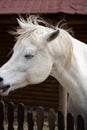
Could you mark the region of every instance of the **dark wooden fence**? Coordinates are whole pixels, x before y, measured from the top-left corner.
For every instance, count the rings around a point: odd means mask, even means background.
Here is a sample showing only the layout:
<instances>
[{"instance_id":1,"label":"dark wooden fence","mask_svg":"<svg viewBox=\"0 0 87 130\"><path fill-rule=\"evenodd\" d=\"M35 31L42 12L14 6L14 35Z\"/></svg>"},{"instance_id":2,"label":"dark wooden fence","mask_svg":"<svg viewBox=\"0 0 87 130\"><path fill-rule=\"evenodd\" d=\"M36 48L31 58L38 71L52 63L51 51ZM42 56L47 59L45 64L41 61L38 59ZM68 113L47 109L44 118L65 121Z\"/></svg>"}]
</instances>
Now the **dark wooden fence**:
<instances>
[{"instance_id":1,"label":"dark wooden fence","mask_svg":"<svg viewBox=\"0 0 87 130\"><path fill-rule=\"evenodd\" d=\"M48 115L45 120L45 114L44 116L45 111L46 113L48 112L43 110L45 109L42 107L37 107L36 112L36 119L34 119L34 113L27 110L27 113L26 113L24 104L20 103L21 104L18 104L16 111L15 110L14 104L13 102L9 102L7 105L2 101L0 101L0 130L43 130L41 129L46 130L63 130L65 129L64 116L62 112L60 111L56 112L52 109L49 109L49 111L47 115ZM77 120L77 127L78 128L74 129L74 118L72 114L68 113L67 116L66 123L67 121L66 125L67 124L66 130L84 130L84 120L82 116L80 115L78 115ZM47 122L48 122L48 128L44 128L44 121ZM14 127L15 123L14 125L14 119L16 118L17 123L16 124L17 128ZM27 119L26 122L26 127L24 126L25 120L25 114ZM16 112L17 117L15 117L15 112Z\"/></svg>"}]
</instances>

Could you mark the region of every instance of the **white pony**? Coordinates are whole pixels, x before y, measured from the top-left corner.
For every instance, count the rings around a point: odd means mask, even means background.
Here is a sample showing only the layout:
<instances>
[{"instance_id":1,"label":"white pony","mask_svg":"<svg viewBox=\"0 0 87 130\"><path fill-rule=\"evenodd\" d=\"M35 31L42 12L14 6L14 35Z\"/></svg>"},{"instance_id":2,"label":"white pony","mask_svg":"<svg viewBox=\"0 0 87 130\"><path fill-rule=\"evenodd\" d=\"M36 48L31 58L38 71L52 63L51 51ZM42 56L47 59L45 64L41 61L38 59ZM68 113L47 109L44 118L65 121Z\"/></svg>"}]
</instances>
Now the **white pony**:
<instances>
[{"instance_id":1,"label":"white pony","mask_svg":"<svg viewBox=\"0 0 87 130\"><path fill-rule=\"evenodd\" d=\"M44 23L41 19L34 16L30 16L26 21L23 19L18 19L18 24L19 22L20 29L17 30L18 38L17 36L17 41L13 49L13 54L9 61L0 68L0 93L3 95L8 95L9 92L15 90L15 89L23 87L29 84L36 84L42 82L50 75L56 78L60 83L67 91L70 95L72 99L76 114L78 112L83 113L86 117L87 115L87 45L80 41L74 38L66 31L57 27L53 28L40 25L39 26L39 22Z\"/></svg>"}]
</instances>

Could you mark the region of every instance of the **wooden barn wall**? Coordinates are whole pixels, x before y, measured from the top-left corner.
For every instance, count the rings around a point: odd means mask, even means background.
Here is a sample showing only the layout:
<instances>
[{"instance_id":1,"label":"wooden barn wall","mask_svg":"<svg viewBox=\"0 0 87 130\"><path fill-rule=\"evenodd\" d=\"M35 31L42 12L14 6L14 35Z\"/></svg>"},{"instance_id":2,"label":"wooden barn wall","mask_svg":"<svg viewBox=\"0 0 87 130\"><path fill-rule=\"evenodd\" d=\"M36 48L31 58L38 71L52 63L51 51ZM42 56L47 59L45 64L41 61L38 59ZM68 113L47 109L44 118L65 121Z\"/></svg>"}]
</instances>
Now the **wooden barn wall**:
<instances>
[{"instance_id":1,"label":"wooden barn wall","mask_svg":"<svg viewBox=\"0 0 87 130\"><path fill-rule=\"evenodd\" d=\"M0 96L0 99L6 101L6 102L10 101L14 101L16 103L22 102L27 105L29 106L30 105L34 106L41 105L46 107L50 107L57 108L59 107L59 98L61 94L59 84L54 78L50 77L46 80L46 81L38 85L31 85L21 89L15 90L15 91L10 93L9 96L6 97ZM16 21L16 17L19 17L15 15L1 15L0 18L0 66L1 66L10 58L11 54L10 52L12 52L12 48L15 42L14 40L14 36L10 35L8 32L8 30L12 30L11 29L16 27L17 25ZM70 24L73 29L75 37L80 40L87 43L87 18L86 16L78 15L67 15L63 14L53 15L49 14L51 15L44 15L45 18L50 22L50 20L53 24L56 23L57 23L57 19L62 20L60 19L65 18ZM60 100L61 102L61 99Z\"/></svg>"}]
</instances>

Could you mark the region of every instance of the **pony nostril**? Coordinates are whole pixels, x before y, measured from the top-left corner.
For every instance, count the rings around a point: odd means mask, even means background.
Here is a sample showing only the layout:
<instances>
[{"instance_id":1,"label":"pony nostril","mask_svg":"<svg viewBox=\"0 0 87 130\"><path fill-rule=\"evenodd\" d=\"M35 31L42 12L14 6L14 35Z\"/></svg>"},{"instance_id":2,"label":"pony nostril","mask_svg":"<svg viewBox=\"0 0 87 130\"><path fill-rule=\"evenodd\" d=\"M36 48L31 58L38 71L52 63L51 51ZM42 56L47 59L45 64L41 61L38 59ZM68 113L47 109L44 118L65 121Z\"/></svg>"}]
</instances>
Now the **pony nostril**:
<instances>
[{"instance_id":1,"label":"pony nostril","mask_svg":"<svg viewBox=\"0 0 87 130\"><path fill-rule=\"evenodd\" d=\"M0 77L0 82L3 81L3 78Z\"/></svg>"}]
</instances>

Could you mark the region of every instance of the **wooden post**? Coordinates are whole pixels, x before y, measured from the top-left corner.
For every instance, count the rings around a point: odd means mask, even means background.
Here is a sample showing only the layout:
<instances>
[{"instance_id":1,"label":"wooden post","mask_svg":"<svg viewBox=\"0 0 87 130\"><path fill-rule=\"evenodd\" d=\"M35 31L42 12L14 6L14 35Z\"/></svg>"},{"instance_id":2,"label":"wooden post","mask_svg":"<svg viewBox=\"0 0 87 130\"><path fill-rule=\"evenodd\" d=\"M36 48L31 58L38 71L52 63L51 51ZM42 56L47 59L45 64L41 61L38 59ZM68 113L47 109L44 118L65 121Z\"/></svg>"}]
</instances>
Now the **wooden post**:
<instances>
[{"instance_id":1,"label":"wooden post","mask_svg":"<svg viewBox=\"0 0 87 130\"><path fill-rule=\"evenodd\" d=\"M58 89L59 93L58 97L59 99L59 108L58 109L64 113L65 116L67 113L67 93L65 89L59 84L59 91Z\"/></svg>"},{"instance_id":2,"label":"wooden post","mask_svg":"<svg viewBox=\"0 0 87 130\"><path fill-rule=\"evenodd\" d=\"M19 105L18 103L17 116L18 126L17 130L24 130L23 125L24 127L24 104L20 103Z\"/></svg>"},{"instance_id":3,"label":"wooden post","mask_svg":"<svg viewBox=\"0 0 87 130\"><path fill-rule=\"evenodd\" d=\"M58 103L59 107L58 110L63 112L64 114L65 124L64 122L65 128L66 130L66 124L67 126L66 122L67 110L67 93L65 89L59 84L59 91L58 89L59 93L59 96L58 94L59 100L59 105Z\"/></svg>"},{"instance_id":4,"label":"wooden post","mask_svg":"<svg viewBox=\"0 0 87 130\"><path fill-rule=\"evenodd\" d=\"M3 101L0 101L0 130L4 130L4 122L5 110L5 105Z\"/></svg>"}]
</instances>

